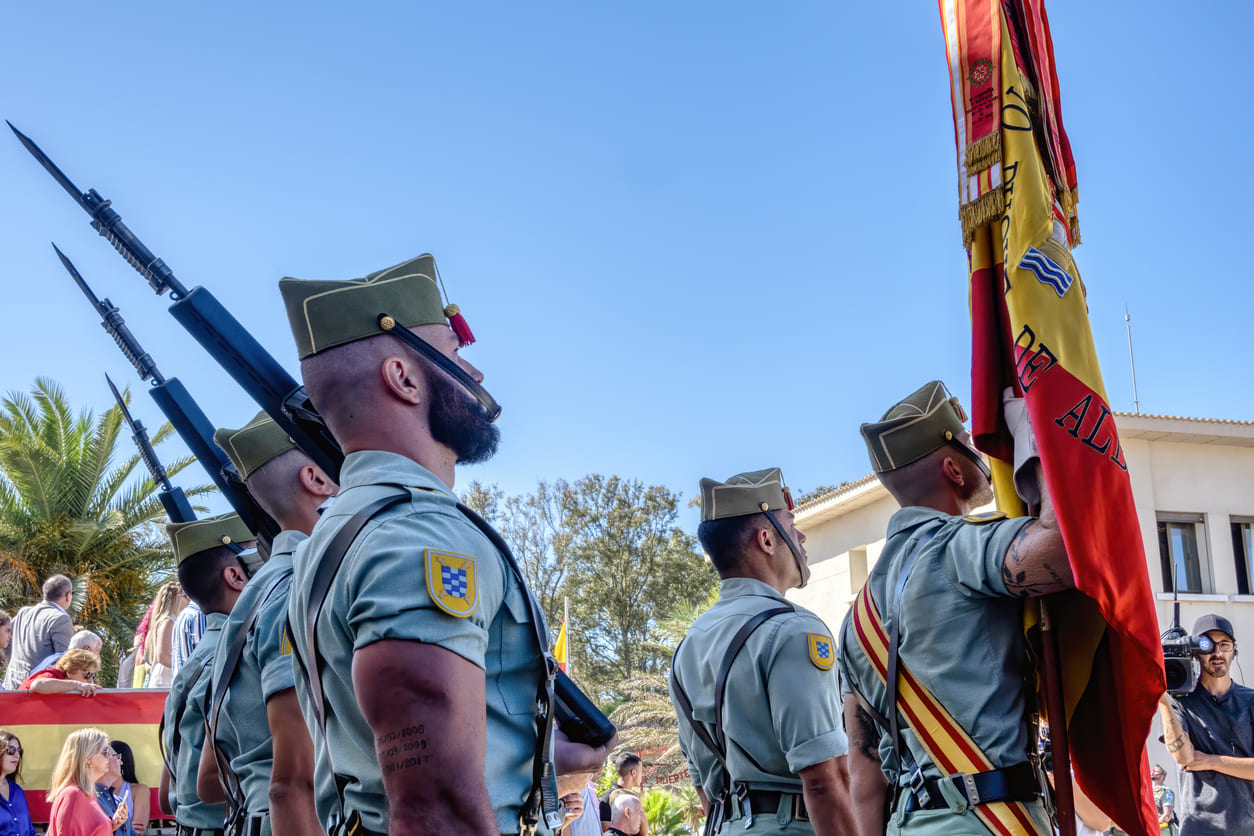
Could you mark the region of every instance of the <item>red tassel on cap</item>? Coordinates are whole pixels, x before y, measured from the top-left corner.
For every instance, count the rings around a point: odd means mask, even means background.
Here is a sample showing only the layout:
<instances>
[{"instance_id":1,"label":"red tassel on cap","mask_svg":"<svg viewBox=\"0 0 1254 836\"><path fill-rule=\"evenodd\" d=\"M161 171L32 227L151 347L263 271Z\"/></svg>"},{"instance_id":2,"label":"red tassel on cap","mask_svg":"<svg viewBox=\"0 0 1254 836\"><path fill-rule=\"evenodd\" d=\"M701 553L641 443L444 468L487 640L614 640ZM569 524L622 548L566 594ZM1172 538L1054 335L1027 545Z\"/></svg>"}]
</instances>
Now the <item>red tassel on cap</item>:
<instances>
[{"instance_id":1,"label":"red tassel on cap","mask_svg":"<svg viewBox=\"0 0 1254 836\"><path fill-rule=\"evenodd\" d=\"M787 509L791 511L795 510L794 501L790 490L787 487L783 488L783 492L786 503Z\"/></svg>"},{"instance_id":2,"label":"red tassel on cap","mask_svg":"<svg viewBox=\"0 0 1254 836\"><path fill-rule=\"evenodd\" d=\"M459 339L459 348L475 343L475 338L470 328L465 319L461 314L459 309L455 304L450 304L445 307L444 312L449 321L450 326L453 330Z\"/></svg>"}]
</instances>

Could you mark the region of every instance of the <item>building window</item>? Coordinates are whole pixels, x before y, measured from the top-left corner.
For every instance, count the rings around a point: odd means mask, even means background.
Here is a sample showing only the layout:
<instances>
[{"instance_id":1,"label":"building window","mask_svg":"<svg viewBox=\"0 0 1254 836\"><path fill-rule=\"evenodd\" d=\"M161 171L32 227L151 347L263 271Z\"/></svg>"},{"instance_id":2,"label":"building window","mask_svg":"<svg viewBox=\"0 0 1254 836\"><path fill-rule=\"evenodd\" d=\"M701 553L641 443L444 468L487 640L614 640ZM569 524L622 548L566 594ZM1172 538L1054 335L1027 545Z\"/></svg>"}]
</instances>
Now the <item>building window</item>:
<instances>
[{"instance_id":1,"label":"building window","mask_svg":"<svg viewBox=\"0 0 1254 836\"><path fill-rule=\"evenodd\" d=\"M1254 594L1251 590L1251 581L1254 577L1254 517L1231 517L1231 530L1236 566L1236 570L1239 594L1247 595Z\"/></svg>"},{"instance_id":2,"label":"building window","mask_svg":"<svg viewBox=\"0 0 1254 836\"><path fill-rule=\"evenodd\" d=\"M1157 517L1158 537L1164 592L1199 593L1207 592L1210 580L1202 545L1205 541L1203 517L1197 514L1173 514L1159 513Z\"/></svg>"}]
</instances>

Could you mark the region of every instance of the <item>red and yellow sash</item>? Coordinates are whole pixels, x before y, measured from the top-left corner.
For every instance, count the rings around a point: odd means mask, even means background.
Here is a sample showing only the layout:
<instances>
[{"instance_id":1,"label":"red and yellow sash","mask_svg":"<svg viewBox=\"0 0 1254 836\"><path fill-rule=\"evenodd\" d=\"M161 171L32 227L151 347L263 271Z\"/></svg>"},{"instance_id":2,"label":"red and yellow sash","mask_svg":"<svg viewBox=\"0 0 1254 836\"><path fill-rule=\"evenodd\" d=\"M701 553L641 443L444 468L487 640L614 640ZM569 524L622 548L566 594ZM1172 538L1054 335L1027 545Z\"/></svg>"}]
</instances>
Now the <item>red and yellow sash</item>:
<instances>
[{"instance_id":1,"label":"red and yellow sash","mask_svg":"<svg viewBox=\"0 0 1254 836\"><path fill-rule=\"evenodd\" d=\"M973 774L992 770L996 768L971 738L939 702L913 675L899 658L897 706L930 758L945 776L960 773ZM881 680L887 682L889 642L879 610L865 585L855 601L852 620L857 641ZM1029 836L1042 833L1023 802L993 802L975 806L973 811L991 832L1005 836Z\"/></svg>"}]
</instances>

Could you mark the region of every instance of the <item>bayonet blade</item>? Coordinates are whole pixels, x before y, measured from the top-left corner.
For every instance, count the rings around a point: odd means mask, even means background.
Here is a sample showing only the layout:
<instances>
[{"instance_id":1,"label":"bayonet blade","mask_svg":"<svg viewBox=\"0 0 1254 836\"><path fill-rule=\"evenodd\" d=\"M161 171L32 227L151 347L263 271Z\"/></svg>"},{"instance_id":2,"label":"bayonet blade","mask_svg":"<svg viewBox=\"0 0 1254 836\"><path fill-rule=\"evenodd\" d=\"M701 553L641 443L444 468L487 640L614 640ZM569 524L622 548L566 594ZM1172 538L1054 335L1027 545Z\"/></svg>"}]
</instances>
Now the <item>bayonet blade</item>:
<instances>
[{"instance_id":1,"label":"bayonet blade","mask_svg":"<svg viewBox=\"0 0 1254 836\"><path fill-rule=\"evenodd\" d=\"M52 243L54 250L65 268L74 280L80 289L99 312L101 309L101 304L99 299L85 281L70 259L59 249L55 243Z\"/></svg>"},{"instance_id":2,"label":"bayonet blade","mask_svg":"<svg viewBox=\"0 0 1254 836\"><path fill-rule=\"evenodd\" d=\"M76 201L84 209L94 215L95 211L88 203L83 193L77 187L41 149L36 143L20 131L10 121L4 120L23 145L54 178Z\"/></svg>"},{"instance_id":3,"label":"bayonet blade","mask_svg":"<svg viewBox=\"0 0 1254 836\"><path fill-rule=\"evenodd\" d=\"M105 377L122 415L132 432L132 437L141 458L144 462L155 484L159 485L163 492L173 492L174 488L149 439L146 428L130 414L122 396L107 373Z\"/></svg>"}]
</instances>

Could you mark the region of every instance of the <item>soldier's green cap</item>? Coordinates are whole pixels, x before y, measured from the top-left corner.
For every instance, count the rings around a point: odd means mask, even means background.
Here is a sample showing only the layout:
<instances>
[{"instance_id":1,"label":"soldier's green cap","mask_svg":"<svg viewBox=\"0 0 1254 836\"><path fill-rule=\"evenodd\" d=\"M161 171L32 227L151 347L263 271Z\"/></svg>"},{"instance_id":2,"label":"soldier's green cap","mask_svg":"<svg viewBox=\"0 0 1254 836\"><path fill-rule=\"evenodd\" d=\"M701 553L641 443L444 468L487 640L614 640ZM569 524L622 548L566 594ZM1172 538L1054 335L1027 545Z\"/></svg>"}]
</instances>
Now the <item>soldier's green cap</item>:
<instances>
[{"instance_id":1,"label":"soldier's green cap","mask_svg":"<svg viewBox=\"0 0 1254 836\"><path fill-rule=\"evenodd\" d=\"M385 333L378 324L379 315L386 312L402 327L409 328L427 324L447 324L449 317L457 313L456 307L444 305L433 255L425 254L418 257L361 278L345 280L304 280L288 277L281 279L279 285L300 360L338 346Z\"/></svg>"},{"instance_id":2,"label":"soldier's green cap","mask_svg":"<svg viewBox=\"0 0 1254 836\"><path fill-rule=\"evenodd\" d=\"M760 513L765 510L793 509L793 504L790 492L784 484L781 470L777 467L734 475L723 482L708 478L700 479L701 500L701 522Z\"/></svg>"},{"instance_id":3,"label":"soldier's green cap","mask_svg":"<svg viewBox=\"0 0 1254 836\"><path fill-rule=\"evenodd\" d=\"M250 532L236 513L231 512L226 514L185 523L171 523L166 525L166 532L174 548L176 564L180 565L188 559L202 552L225 545L229 542L242 543L255 540L255 535Z\"/></svg>"},{"instance_id":4,"label":"soldier's green cap","mask_svg":"<svg viewBox=\"0 0 1254 836\"><path fill-rule=\"evenodd\" d=\"M889 409L878 422L861 424L861 432L867 446L874 472L881 473L892 471L918 460L956 439L963 431L967 415L956 397L951 396L941 381L931 381Z\"/></svg>"},{"instance_id":5,"label":"soldier's green cap","mask_svg":"<svg viewBox=\"0 0 1254 836\"><path fill-rule=\"evenodd\" d=\"M219 428L214 434L214 441L227 455L242 479L247 479L249 475L274 458L295 448L295 444L288 435L265 411L261 411L247 425L239 429Z\"/></svg>"}]
</instances>

